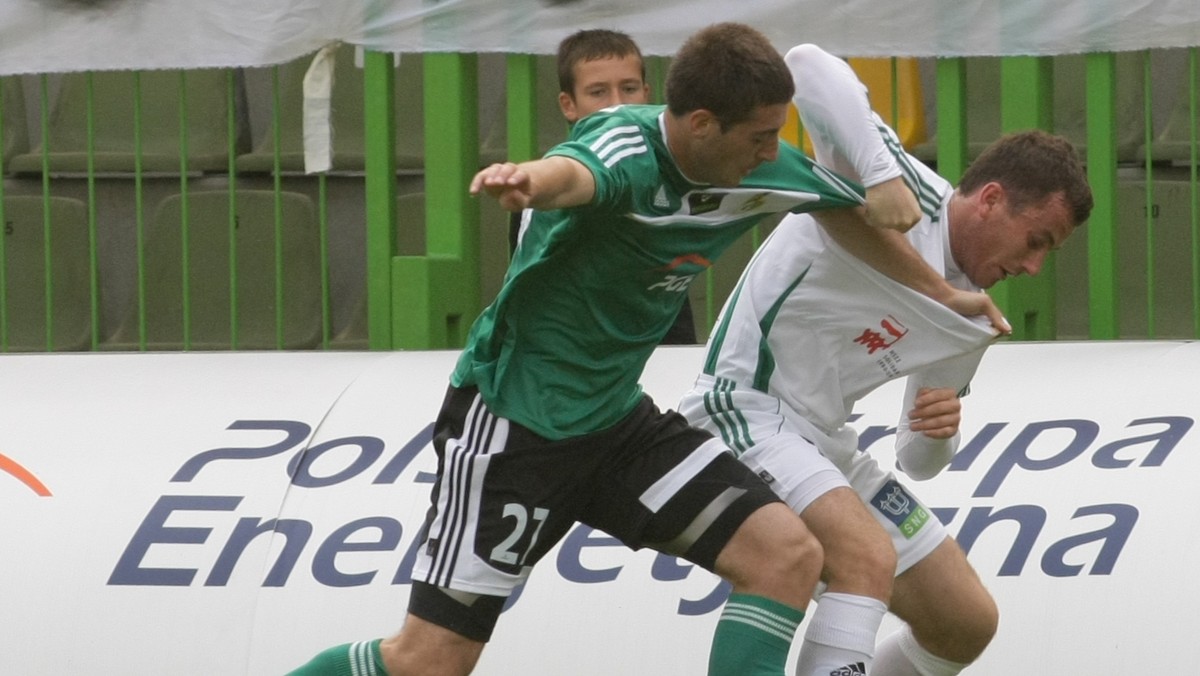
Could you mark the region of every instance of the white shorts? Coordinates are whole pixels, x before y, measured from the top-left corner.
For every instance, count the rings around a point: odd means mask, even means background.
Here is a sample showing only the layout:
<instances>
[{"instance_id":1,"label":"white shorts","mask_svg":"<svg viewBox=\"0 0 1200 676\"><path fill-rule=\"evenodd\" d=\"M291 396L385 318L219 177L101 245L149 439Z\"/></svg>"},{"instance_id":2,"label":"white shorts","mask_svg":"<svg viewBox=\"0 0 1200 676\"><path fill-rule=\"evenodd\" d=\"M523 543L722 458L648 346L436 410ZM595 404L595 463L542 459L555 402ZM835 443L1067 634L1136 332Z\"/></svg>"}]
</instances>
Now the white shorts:
<instances>
[{"instance_id":1,"label":"white shorts","mask_svg":"<svg viewBox=\"0 0 1200 676\"><path fill-rule=\"evenodd\" d=\"M897 576L931 553L949 534L928 507L923 504L901 483L893 472L884 470L871 455L854 450L836 459L825 456L803 431L810 428L778 398L753 390L726 390L715 397L711 379L703 375L694 387L680 402L679 411L694 425L722 437L738 455L739 459L769 484L777 494L799 515L820 496L835 488L850 487L858 494L871 513L890 535L897 554Z\"/></svg>"}]
</instances>

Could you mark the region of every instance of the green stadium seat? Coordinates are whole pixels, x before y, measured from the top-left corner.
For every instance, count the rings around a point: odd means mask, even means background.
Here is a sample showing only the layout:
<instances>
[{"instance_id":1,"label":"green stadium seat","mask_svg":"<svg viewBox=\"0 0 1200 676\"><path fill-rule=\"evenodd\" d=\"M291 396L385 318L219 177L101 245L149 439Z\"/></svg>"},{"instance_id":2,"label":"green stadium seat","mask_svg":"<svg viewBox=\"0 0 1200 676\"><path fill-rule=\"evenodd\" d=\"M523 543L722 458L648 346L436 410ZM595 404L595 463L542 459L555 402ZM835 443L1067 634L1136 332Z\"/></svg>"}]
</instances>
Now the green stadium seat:
<instances>
[{"instance_id":1,"label":"green stadium seat","mask_svg":"<svg viewBox=\"0 0 1200 676\"><path fill-rule=\"evenodd\" d=\"M1152 183L1152 202L1149 208L1153 242L1148 242L1147 229L1146 182L1141 180L1120 181L1117 192L1118 233L1117 254L1118 329L1120 338L1196 338L1192 314L1192 253L1195 246L1191 232L1191 187L1188 181L1154 179ZM1151 336L1149 317L1149 290L1153 292L1154 331ZM1152 288L1148 269L1148 244L1152 244Z\"/></svg>"},{"instance_id":2,"label":"green stadium seat","mask_svg":"<svg viewBox=\"0 0 1200 676\"><path fill-rule=\"evenodd\" d=\"M967 137L968 141L967 156L972 160L989 143L1000 136L1000 59L993 57L966 58L966 88L970 103L966 110ZM937 145L936 126L931 125L931 131L927 140L911 150L913 155L926 162L936 161Z\"/></svg>"},{"instance_id":3,"label":"green stadium seat","mask_svg":"<svg viewBox=\"0 0 1200 676\"><path fill-rule=\"evenodd\" d=\"M1188 165L1193 161L1192 150L1192 136L1196 135L1200 145L1200 101L1197 101L1198 110L1197 119L1193 119L1191 109L1194 88L1200 88L1200 80L1194 83L1189 83L1188 66L1183 65L1178 88L1166 122L1162 130L1151 144L1151 157L1154 162L1165 162L1183 165ZM1200 146L1196 151L1200 158Z\"/></svg>"},{"instance_id":4,"label":"green stadium seat","mask_svg":"<svg viewBox=\"0 0 1200 676\"><path fill-rule=\"evenodd\" d=\"M974 159L993 141L1001 135L1001 59L996 57L979 57L967 59L967 93L969 100L967 115L968 159ZM1087 150L1086 119L1086 55L1074 54L1053 57L1054 99L1054 131L1069 138L1086 161ZM1143 70L1140 53L1132 52L1117 53L1116 64L1117 91L1115 101L1117 125L1117 159L1121 162L1137 161L1139 149L1144 141L1145 126L1142 104ZM912 154L925 161L936 160L936 133L928 141L916 147Z\"/></svg>"},{"instance_id":5,"label":"green stadium seat","mask_svg":"<svg viewBox=\"0 0 1200 676\"><path fill-rule=\"evenodd\" d=\"M236 132L234 153L243 149L240 140L246 126L236 102L240 96L240 80L234 79L234 111L228 105L229 85L225 69L186 71L182 78L186 101L187 172L219 172L227 170L230 151L228 128L229 116L233 114ZM96 72L92 76L95 171L103 173L130 173L136 170L138 159L135 149L135 74L131 72ZM177 174L181 171L180 99L181 71L145 71L140 73L141 170L145 172ZM88 136L87 131L87 73L69 73L62 76L59 93L50 113L47 156L50 172L55 173L82 173L87 171ZM13 157L8 170L16 173L41 173L43 165L43 146L39 138L30 151Z\"/></svg>"},{"instance_id":6,"label":"green stadium seat","mask_svg":"<svg viewBox=\"0 0 1200 676\"><path fill-rule=\"evenodd\" d=\"M90 273L90 244L86 208L83 202L67 197L9 196L4 199L4 256L5 268L4 319L3 334L8 351L46 351L49 343L54 351L73 351L90 349L92 338L92 313ZM49 208L52 304L48 316L46 304L46 208Z\"/></svg>"},{"instance_id":7,"label":"green stadium seat","mask_svg":"<svg viewBox=\"0 0 1200 676\"><path fill-rule=\"evenodd\" d=\"M553 146L566 140L569 130L558 103L559 86L556 65L556 56L541 55L536 58L536 76L537 154L541 156ZM496 105L497 112L488 128L481 146L480 164L485 165L508 158L506 113L507 95L505 91Z\"/></svg>"},{"instance_id":8,"label":"green stadium seat","mask_svg":"<svg viewBox=\"0 0 1200 676\"><path fill-rule=\"evenodd\" d=\"M397 196L397 232L396 253L403 255L425 255L425 196L423 192L412 192ZM356 299L347 325L332 338L330 345L331 349L344 350L368 349L369 345L369 332L366 290Z\"/></svg>"},{"instance_id":9,"label":"green stadium seat","mask_svg":"<svg viewBox=\"0 0 1200 676\"><path fill-rule=\"evenodd\" d=\"M1191 189L1188 181L1154 180L1149 226L1152 230L1154 335L1150 336L1146 182L1139 179L1123 179L1118 182L1117 194L1116 240L1113 245L1117 257L1116 300L1118 304L1118 337L1126 339L1159 338L1197 338L1194 328L1192 286ZM1057 255L1056 286L1058 293L1058 339L1085 339L1089 337L1088 240L1094 234L1090 226L1083 226Z\"/></svg>"},{"instance_id":10,"label":"green stadium seat","mask_svg":"<svg viewBox=\"0 0 1200 676\"><path fill-rule=\"evenodd\" d=\"M3 160L0 169L7 170L9 161L13 156L28 152L29 146L24 95L20 77L11 76L0 78L0 97L2 101L0 112L3 118L0 128L0 151Z\"/></svg>"},{"instance_id":11,"label":"green stadium seat","mask_svg":"<svg viewBox=\"0 0 1200 676\"><path fill-rule=\"evenodd\" d=\"M336 51L330 118L332 129L332 172L362 172L365 167L365 132L363 112L364 86L362 69L356 65L354 45L344 45ZM395 99L396 119L396 167L398 172L421 172L424 166L423 60L420 53L402 54L396 70ZM279 158L281 171L295 173L304 172L303 119L303 80L312 60L312 55L278 66L279 98ZM252 151L238 157L236 167L239 172L273 172L275 159L275 137L269 123ZM256 96L254 101L270 107L273 98L268 90L265 96ZM270 120L272 115L269 109L265 118Z\"/></svg>"},{"instance_id":12,"label":"green stadium seat","mask_svg":"<svg viewBox=\"0 0 1200 676\"><path fill-rule=\"evenodd\" d=\"M481 302L485 305L491 302L499 292L509 262L508 225L509 212L503 210L494 199L480 199L480 284ZM397 255L421 256L426 254L426 198L424 192L413 192L397 196ZM366 349L368 345L367 301L364 293L356 302L349 323L331 341L331 349Z\"/></svg>"},{"instance_id":13,"label":"green stadium seat","mask_svg":"<svg viewBox=\"0 0 1200 676\"><path fill-rule=\"evenodd\" d=\"M223 191L194 192L187 195L188 270L190 318L189 340L185 346L183 280L183 195L168 196L158 206L144 244L145 276L145 343L148 350L301 349L317 347L323 336L320 244L315 207L305 194L279 192L282 274L282 345L277 336L276 195L271 191L238 190L236 196L237 344L231 334L230 212L229 195ZM112 340L104 346L109 349L138 349L140 342L138 307L135 299Z\"/></svg>"},{"instance_id":14,"label":"green stadium seat","mask_svg":"<svg viewBox=\"0 0 1200 676\"><path fill-rule=\"evenodd\" d=\"M1144 89L1145 76L1142 53L1137 52L1119 52L1115 54L1116 80L1115 105L1116 123L1116 157L1118 162L1131 163L1138 160L1138 153L1145 140ZM1055 131L1070 139L1086 162L1087 157L1086 56L1081 54L1054 56L1055 106L1054 111Z\"/></svg>"}]
</instances>

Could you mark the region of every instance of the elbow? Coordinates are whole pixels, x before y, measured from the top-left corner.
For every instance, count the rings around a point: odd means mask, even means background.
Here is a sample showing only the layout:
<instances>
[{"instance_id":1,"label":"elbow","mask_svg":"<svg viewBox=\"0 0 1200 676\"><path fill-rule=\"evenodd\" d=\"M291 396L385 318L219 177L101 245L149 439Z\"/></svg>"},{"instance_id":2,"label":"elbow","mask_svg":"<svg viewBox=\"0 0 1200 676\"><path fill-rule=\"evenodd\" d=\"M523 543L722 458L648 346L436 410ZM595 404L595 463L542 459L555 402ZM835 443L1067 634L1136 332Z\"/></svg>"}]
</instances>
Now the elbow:
<instances>
[{"instance_id":1,"label":"elbow","mask_svg":"<svg viewBox=\"0 0 1200 676\"><path fill-rule=\"evenodd\" d=\"M805 43L791 48L785 55L785 62L793 74L793 78L798 84L802 79L812 75L812 69L818 67L823 60L834 58L815 44Z\"/></svg>"},{"instance_id":2,"label":"elbow","mask_svg":"<svg viewBox=\"0 0 1200 676\"><path fill-rule=\"evenodd\" d=\"M789 67L801 67L809 61L819 55L825 53L821 48L814 44L808 43L803 43L793 47L785 54L785 61Z\"/></svg>"},{"instance_id":3,"label":"elbow","mask_svg":"<svg viewBox=\"0 0 1200 676\"><path fill-rule=\"evenodd\" d=\"M799 97L805 83L812 79L809 70L813 50L819 51L819 48L811 44L801 44L790 49L785 56L785 62L792 76L795 89L795 97Z\"/></svg>"}]
</instances>

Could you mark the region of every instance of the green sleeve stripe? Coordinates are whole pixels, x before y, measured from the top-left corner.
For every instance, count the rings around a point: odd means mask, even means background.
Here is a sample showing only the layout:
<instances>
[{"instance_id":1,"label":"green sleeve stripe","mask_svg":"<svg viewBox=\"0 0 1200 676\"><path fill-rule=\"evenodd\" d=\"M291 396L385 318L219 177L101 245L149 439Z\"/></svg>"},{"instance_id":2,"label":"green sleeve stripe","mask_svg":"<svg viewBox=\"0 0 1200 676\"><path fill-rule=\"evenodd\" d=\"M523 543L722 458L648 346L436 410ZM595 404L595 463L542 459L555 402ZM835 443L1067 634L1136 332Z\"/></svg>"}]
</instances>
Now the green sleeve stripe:
<instances>
[{"instance_id":1,"label":"green sleeve stripe","mask_svg":"<svg viewBox=\"0 0 1200 676\"><path fill-rule=\"evenodd\" d=\"M940 210L942 196L939 190L922 179L920 174L914 166L910 157L894 137L888 133L887 127L878 127L888 149L892 153L900 167L905 181L913 191L917 197L922 210L926 215L932 215Z\"/></svg>"}]
</instances>

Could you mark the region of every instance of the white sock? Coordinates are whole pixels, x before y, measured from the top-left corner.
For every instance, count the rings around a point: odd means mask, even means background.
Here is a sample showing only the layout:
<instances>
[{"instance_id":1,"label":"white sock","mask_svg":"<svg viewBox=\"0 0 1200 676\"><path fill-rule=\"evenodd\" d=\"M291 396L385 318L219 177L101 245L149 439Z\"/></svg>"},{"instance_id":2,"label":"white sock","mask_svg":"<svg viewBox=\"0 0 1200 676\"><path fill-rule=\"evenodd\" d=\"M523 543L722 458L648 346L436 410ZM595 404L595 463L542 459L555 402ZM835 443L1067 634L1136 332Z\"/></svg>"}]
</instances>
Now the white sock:
<instances>
[{"instance_id":1,"label":"white sock","mask_svg":"<svg viewBox=\"0 0 1200 676\"><path fill-rule=\"evenodd\" d=\"M873 676L956 676L968 665L952 662L936 656L921 647L913 635L910 627L906 624L902 629L890 635L879 645L874 665Z\"/></svg>"},{"instance_id":2,"label":"white sock","mask_svg":"<svg viewBox=\"0 0 1200 676\"><path fill-rule=\"evenodd\" d=\"M887 606L879 600L865 596L826 592L821 597L809 620L797 663L797 676L848 676L868 673L872 661L876 636Z\"/></svg>"}]
</instances>

